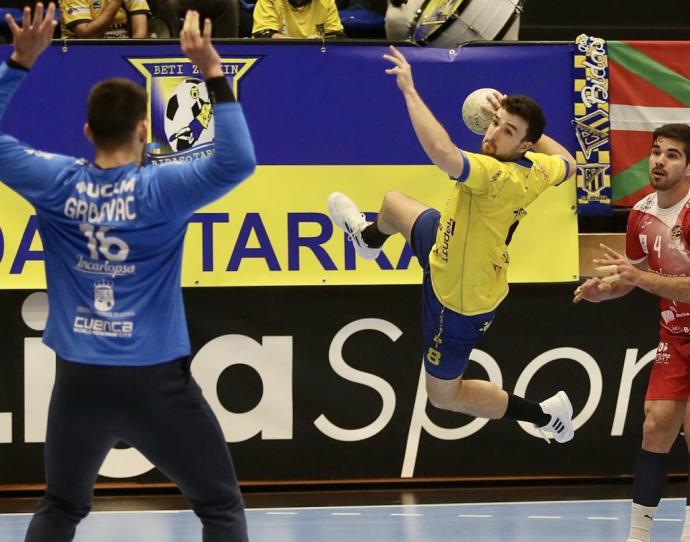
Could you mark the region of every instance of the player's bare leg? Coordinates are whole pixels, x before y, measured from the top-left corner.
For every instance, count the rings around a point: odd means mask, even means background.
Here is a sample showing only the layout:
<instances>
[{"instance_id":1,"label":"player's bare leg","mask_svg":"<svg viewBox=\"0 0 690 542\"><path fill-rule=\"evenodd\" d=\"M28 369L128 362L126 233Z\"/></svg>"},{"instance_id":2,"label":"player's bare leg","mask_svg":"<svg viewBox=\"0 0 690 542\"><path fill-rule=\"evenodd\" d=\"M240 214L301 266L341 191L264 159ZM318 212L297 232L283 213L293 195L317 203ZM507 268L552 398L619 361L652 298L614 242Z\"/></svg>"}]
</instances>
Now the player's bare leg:
<instances>
[{"instance_id":1,"label":"player's bare leg","mask_svg":"<svg viewBox=\"0 0 690 542\"><path fill-rule=\"evenodd\" d=\"M452 380L443 380L427 374L426 379L426 387L429 400L431 404L438 408L464 413L473 416L494 419L500 419L505 415L508 404L508 393L489 381L477 380L463 380L461 376Z\"/></svg>"},{"instance_id":2,"label":"player's bare leg","mask_svg":"<svg viewBox=\"0 0 690 542\"><path fill-rule=\"evenodd\" d=\"M413 226L420 214L430 207L414 199L399 191L393 191L385 194L381 208L375 224L379 231L386 235L391 235L397 233L401 233L409 244Z\"/></svg>"},{"instance_id":3,"label":"player's bare leg","mask_svg":"<svg viewBox=\"0 0 690 542\"><path fill-rule=\"evenodd\" d=\"M662 496L667 476L666 469L668 453L679 432L687 411L687 403L682 401L654 400L645 402L645 420L643 426L643 442L636 468L631 513L631 521L628 542L649 542L652 523L659 502Z\"/></svg>"}]
</instances>

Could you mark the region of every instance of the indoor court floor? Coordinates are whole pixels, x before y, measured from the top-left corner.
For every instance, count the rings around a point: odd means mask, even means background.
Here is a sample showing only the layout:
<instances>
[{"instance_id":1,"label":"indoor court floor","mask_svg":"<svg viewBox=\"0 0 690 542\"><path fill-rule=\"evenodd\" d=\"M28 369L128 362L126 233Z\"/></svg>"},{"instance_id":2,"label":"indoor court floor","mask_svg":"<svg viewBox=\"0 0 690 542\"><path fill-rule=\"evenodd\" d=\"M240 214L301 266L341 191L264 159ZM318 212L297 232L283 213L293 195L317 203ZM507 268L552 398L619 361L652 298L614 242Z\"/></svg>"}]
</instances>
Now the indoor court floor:
<instances>
[{"instance_id":1,"label":"indoor court floor","mask_svg":"<svg viewBox=\"0 0 690 542\"><path fill-rule=\"evenodd\" d=\"M490 542L599 542L624 542L627 536L630 501L626 498L569 500L581 494L611 493L611 487L599 492L596 487L565 489L568 500L515 500L499 502L439 502L453 499L454 492L449 490L429 490L421 492L400 492L396 498L390 492L333 492L309 492L295 498L286 494L246 495L250 542L445 542L451 540ZM97 498L95 510L79 527L75 542L201 542L200 523L178 497L164 496L157 498ZM675 542L679 539L685 510L685 498L670 498L662 500L652 531L654 542ZM36 500L0 500L0 542L21 542L30 517L27 505ZM502 495L512 499L519 493L526 496L535 495L535 490L487 489L473 492L478 500L493 501ZM351 504L357 501L401 501L394 504ZM474 496L470 490L455 500L460 501ZM294 499L295 505L285 506L281 503ZM628 493L628 486L612 493ZM563 493L545 490L542 495ZM327 505L314 506L319 500Z\"/></svg>"}]
</instances>

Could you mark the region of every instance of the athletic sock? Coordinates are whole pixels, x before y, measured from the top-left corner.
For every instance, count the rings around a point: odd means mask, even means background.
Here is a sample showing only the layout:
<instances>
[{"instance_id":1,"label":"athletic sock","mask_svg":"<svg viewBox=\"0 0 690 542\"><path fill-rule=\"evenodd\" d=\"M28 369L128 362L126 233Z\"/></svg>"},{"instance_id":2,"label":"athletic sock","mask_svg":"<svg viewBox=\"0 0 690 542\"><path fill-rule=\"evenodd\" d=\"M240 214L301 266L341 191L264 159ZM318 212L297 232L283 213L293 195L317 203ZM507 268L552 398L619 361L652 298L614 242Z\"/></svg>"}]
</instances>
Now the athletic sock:
<instances>
[{"instance_id":1,"label":"athletic sock","mask_svg":"<svg viewBox=\"0 0 690 542\"><path fill-rule=\"evenodd\" d=\"M666 470L668 454L656 453L641 449L639 454L635 472L633 495L633 502L643 506L656 508L662 496L666 482Z\"/></svg>"},{"instance_id":2,"label":"athletic sock","mask_svg":"<svg viewBox=\"0 0 690 542\"><path fill-rule=\"evenodd\" d=\"M525 421L533 423L538 427L542 427L549 423L551 417L543 411L539 403L522 398L513 394L508 393L508 404L506 412L503 418L507 419Z\"/></svg>"},{"instance_id":3,"label":"athletic sock","mask_svg":"<svg viewBox=\"0 0 690 542\"><path fill-rule=\"evenodd\" d=\"M645 506L633 502L631 509L631 517L630 530L627 542L650 542L650 534L652 523L657 507Z\"/></svg>"},{"instance_id":4,"label":"athletic sock","mask_svg":"<svg viewBox=\"0 0 690 542\"><path fill-rule=\"evenodd\" d=\"M652 523L657 507L662 496L666 481L666 469L668 454L656 453L641 449L639 454L635 472L630 528L628 542L649 542Z\"/></svg>"},{"instance_id":5,"label":"athletic sock","mask_svg":"<svg viewBox=\"0 0 690 542\"><path fill-rule=\"evenodd\" d=\"M362 239L366 245L370 248L380 248L390 236L390 234L386 234L382 232L378 229L377 222L373 222L367 226L362 230L361 235Z\"/></svg>"}]
</instances>

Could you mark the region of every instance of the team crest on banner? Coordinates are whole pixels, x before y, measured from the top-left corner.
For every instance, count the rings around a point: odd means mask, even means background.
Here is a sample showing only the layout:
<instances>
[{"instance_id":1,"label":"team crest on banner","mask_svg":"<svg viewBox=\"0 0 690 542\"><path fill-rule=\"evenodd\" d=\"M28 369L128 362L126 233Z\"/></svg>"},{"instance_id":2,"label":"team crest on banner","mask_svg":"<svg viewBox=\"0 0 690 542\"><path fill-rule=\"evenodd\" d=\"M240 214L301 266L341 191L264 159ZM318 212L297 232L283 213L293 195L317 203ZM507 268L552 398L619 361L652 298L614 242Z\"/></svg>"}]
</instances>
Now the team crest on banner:
<instances>
[{"instance_id":1,"label":"team crest on banner","mask_svg":"<svg viewBox=\"0 0 690 542\"><path fill-rule=\"evenodd\" d=\"M574 90L575 102L573 123L579 147L576 153L577 166L576 179L578 206L578 212L583 215L599 215L611 213L610 146L610 130L608 82L608 60L606 43L603 39L591 37L583 34L578 37L575 44L574 61Z\"/></svg>"},{"instance_id":2,"label":"team crest on banner","mask_svg":"<svg viewBox=\"0 0 690 542\"><path fill-rule=\"evenodd\" d=\"M146 159L147 163L159 163L174 160L190 160L203 157L213 152L214 128L213 110L204 81L197 67L188 58L129 58L129 62L144 76L149 100L148 106L149 132ZM257 60L257 58L224 58L222 62L222 67L229 81L235 95L239 98L239 82Z\"/></svg>"}]
</instances>

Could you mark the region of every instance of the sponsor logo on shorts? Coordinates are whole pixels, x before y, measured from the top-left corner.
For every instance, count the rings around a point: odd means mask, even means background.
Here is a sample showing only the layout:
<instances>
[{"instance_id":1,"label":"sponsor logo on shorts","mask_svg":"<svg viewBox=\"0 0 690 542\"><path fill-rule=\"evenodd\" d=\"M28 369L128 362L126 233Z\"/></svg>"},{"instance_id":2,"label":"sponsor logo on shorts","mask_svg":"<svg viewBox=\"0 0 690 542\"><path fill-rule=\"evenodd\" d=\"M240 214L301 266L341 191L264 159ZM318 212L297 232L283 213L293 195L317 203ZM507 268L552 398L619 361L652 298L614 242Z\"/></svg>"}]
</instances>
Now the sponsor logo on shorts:
<instances>
[{"instance_id":1,"label":"sponsor logo on shorts","mask_svg":"<svg viewBox=\"0 0 690 542\"><path fill-rule=\"evenodd\" d=\"M669 346L667 342L661 341L658 346L657 353L655 361L658 363L670 363L671 354L669 352Z\"/></svg>"}]
</instances>

